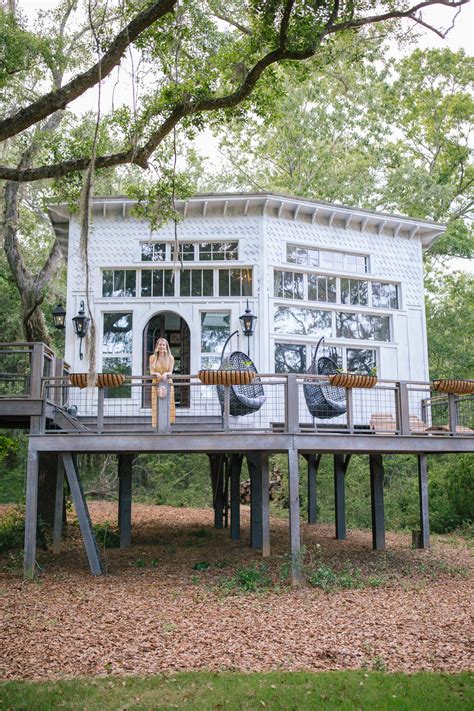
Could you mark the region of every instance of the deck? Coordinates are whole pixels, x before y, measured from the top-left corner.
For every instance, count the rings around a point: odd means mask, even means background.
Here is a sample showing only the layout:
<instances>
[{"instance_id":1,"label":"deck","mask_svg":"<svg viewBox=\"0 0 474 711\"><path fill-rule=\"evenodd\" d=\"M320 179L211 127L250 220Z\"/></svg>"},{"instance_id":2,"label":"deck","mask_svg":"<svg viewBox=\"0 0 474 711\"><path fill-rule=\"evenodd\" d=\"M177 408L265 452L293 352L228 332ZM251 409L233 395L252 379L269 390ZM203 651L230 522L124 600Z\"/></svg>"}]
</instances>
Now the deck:
<instances>
[{"instance_id":1,"label":"deck","mask_svg":"<svg viewBox=\"0 0 474 711\"><path fill-rule=\"evenodd\" d=\"M57 511L62 510L64 478L66 475L76 508L92 572L103 573L73 455L94 452L117 454L120 478L119 517L122 545L130 544L132 472L132 460L135 453L204 453L209 455L216 527L222 526L227 503L231 514L230 537L239 538L240 530L238 489L243 456L248 460L252 489L251 544L268 556L270 549L268 485L268 456L272 453L286 453L288 457L290 512L290 543L295 583L299 578L299 456L306 458L308 475L308 520L315 523L317 470L322 453L333 454L336 538L346 537L344 479L352 454L368 454L371 485L373 543L375 549L385 548L383 496L384 454L416 454L419 466L420 522L422 546L429 545L427 454L465 453L474 451L474 396L442 395L432 391L430 382L380 381L370 390L348 388L343 391L344 412L328 420L312 416L308 406L310 388L326 388L331 386L325 377L292 373L260 374L257 384L265 398L260 407L245 414L237 409L231 387L206 385L194 374L174 376L165 398L158 398L154 416L151 408L153 383L148 376L129 376L120 388L76 387L71 384L67 365L42 344L0 344L1 368L0 425L4 427L27 427L30 433L27 479L27 523L25 537L25 575L33 575L35 566L38 470L42 452L58 454ZM177 403L175 422L170 417L171 386ZM61 531L59 512L53 545L59 550Z\"/></svg>"}]
</instances>

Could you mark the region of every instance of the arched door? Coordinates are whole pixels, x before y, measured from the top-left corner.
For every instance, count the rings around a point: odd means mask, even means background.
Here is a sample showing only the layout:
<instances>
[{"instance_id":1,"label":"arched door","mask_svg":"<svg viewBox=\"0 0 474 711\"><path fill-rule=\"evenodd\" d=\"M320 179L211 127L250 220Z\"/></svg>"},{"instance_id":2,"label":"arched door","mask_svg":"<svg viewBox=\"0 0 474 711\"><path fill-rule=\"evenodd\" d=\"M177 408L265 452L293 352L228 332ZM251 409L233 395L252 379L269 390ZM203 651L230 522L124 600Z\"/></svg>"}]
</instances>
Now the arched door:
<instances>
[{"instance_id":1,"label":"arched door","mask_svg":"<svg viewBox=\"0 0 474 711\"><path fill-rule=\"evenodd\" d=\"M149 374L149 359L154 350L155 344L158 338L165 338L170 345L171 352L175 360L173 373L179 374L190 374L190 331L186 321L177 314L170 311L163 311L152 317L145 328L144 333L143 360L143 371L145 375ZM190 401L190 387L175 387L175 402L177 407L189 407ZM145 407L151 407L151 393L145 389L144 402Z\"/></svg>"}]
</instances>

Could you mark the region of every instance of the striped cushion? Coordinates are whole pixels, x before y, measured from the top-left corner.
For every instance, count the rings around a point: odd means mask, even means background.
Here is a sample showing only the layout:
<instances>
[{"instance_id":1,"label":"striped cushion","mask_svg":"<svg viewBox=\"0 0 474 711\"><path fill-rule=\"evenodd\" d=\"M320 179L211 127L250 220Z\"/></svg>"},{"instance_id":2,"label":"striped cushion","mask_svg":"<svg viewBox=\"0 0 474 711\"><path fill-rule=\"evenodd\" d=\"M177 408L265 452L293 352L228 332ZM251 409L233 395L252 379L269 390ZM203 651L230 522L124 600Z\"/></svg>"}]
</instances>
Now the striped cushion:
<instances>
[{"instance_id":1,"label":"striped cushion","mask_svg":"<svg viewBox=\"0 0 474 711\"><path fill-rule=\"evenodd\" d=\"M199 370L198 377L204 385L247 385L252 383L256 374L250 371L232 370Z\"/></svg>"},{"instance_id":2,"label":"striped cushion","mask_svg":"<svg viewBox=\"0 0 474 711\"><path fill-rule=\"evenodd\" d=\"M337 373L329 375L329 379L332 385L348 388L371 388L375 386L377 382L376 376L353 374L355 373Z\"/></svg>"},{"instance_id":3,"label":"striped cushion","mask_svg":"<svg viewBox=\"0 0 474 711\"><path fill-rule=\"evenodd\" d=\"M433 388L440 392L454 394L470 394L474 393L474 380L450 379L441 379L433 381Z\"/></svg>"},{"instance_id":4,"label":"striped cushion","mask_svg":"<svg viewBox=\"0 0 474 711\"><path fill-rule=\"evenodd\" d=\"M123 385L125 381L125 377L123 374L115 373L98 373L96 380L96 386L100 388L109 387L119 387Z\"/></svg>"},{"instance_id":5,"label":"striped cushion","mask_svg":"<svg viewBox=\"0 0 474 711\"><path fill-rule=\"evenodd\" d=\"M125 377L123 374L113 373L99 373L96 377L95 386L100 388L109 387L119 387L125 383ZM69 377L71 385L82 389L88 386L88 373L72 373Z\"/></svg>"}]
</instances>

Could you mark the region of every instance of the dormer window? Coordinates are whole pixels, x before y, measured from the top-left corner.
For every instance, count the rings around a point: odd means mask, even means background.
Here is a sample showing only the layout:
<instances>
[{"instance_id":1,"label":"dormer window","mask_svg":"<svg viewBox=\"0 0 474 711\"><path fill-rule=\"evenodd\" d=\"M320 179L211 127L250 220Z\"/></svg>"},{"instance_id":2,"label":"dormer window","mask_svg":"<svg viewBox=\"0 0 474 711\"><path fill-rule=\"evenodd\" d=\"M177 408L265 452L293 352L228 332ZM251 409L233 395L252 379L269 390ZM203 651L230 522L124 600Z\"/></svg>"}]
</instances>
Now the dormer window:
<instances>
[{"instance_id":1,"label":"dormer window","mask_svg":"<svg viewBox=\"0 0 474 711\"><path fill-rule=\"evenodd\" d=\"M365 255L352 254L333 250L326 250L315 248L304 247L292 244L287 244L286 251L286 258L287 262L310 267L319 267L323 269L340 272L365 273L369 273L369 257Z\"/></svg>"}]
</instances>

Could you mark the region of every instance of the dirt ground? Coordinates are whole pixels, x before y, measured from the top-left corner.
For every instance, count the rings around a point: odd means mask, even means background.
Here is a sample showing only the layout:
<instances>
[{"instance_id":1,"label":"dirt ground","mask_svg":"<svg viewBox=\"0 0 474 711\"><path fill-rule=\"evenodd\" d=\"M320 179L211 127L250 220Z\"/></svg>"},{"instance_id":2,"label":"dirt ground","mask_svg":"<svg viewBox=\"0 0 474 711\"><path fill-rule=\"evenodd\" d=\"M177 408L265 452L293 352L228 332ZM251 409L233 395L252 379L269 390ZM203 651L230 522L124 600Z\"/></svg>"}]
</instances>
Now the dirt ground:
<instances>
[{"instance_id":1,"label":"dirt ground","mask_svg":"<svg viewBox=\"0 0 474 711\"><path fill-rule=\"evenodd\" d=\"M472 622L472 555L465 539L452 536L434 537L430 551L412 550L409 535L387 533L387 552L372 552L370 531L349 532L347 541L335 541L333 525L301 526L307 571L331 570L345 575L345 586L326 590L308 585L295 591L288 585L288 521L274 517L271 522L272 554L260 572L261 556L249 548L249 512L242 506L242 541L230 542L229 531L212 529L213 511L135 504L133 508L133 544L128 550L103 549L108 575L95 579L89 573L77 526L71 524L60 556L38 551L41 573L35 582L24 583L12 557L5 557L0 582L0 675L8 679L37 679L110 674L150 674L183 670L238 670L243 671L373 669L394 671L441 670L452 672L473 669ZM236 571L255 563L262 576L262 591L244 592L236 581ZM93 522L116 522L117 504L91 503ZM351 575L360 587L351 587Z\"/></svg>"}]
</instances>

